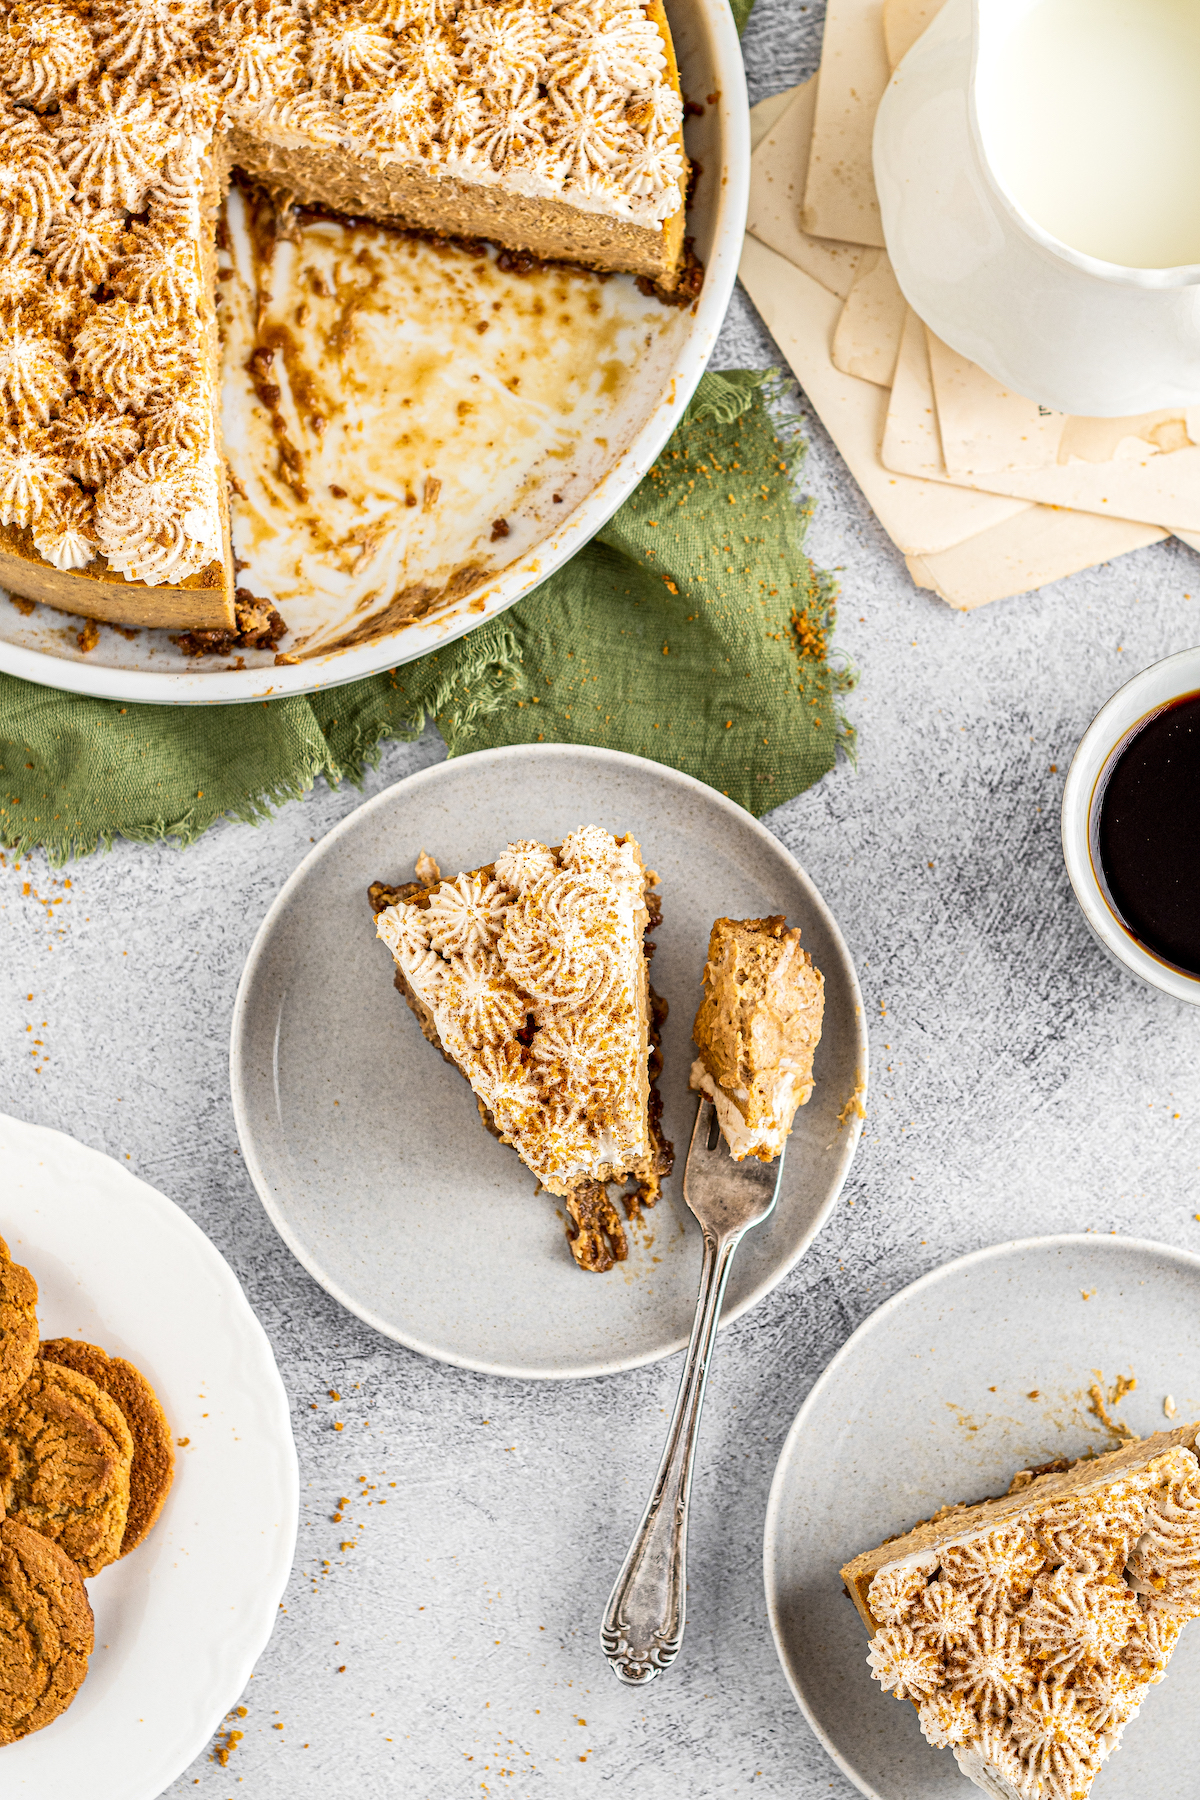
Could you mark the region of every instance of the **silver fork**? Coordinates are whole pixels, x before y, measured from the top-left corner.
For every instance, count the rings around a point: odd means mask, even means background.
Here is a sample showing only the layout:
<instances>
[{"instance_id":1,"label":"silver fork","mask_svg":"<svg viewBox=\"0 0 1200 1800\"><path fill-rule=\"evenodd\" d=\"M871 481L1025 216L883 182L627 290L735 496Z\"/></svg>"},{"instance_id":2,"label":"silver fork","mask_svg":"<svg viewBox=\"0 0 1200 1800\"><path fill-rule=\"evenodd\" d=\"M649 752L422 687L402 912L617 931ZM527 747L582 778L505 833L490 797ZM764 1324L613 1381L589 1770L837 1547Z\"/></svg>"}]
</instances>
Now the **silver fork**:
<instances>
[{"instance_id":1,"label":"silver fork","mask_svg":"<svg viewBox=\"0 0 1200 1800\"><path fill-rule=\"evenodd\" d=\"M735 1163L720 1136L713 1102L702 1095L691 1140L683 1181L684 1199L702 1227L704 1252L697 1308L679 1391L650 1499L610 1597L600 1632L603 1651L618 1680L631 1685L645 1685L672 1664L680 1648L685 1627L686 1559L689 1496L701 1412L723 1296L734 1254L745 1232L768 1217L776 1204L784 1157L768 1165L753 1157Z\"/></svg>"}]
</instances>

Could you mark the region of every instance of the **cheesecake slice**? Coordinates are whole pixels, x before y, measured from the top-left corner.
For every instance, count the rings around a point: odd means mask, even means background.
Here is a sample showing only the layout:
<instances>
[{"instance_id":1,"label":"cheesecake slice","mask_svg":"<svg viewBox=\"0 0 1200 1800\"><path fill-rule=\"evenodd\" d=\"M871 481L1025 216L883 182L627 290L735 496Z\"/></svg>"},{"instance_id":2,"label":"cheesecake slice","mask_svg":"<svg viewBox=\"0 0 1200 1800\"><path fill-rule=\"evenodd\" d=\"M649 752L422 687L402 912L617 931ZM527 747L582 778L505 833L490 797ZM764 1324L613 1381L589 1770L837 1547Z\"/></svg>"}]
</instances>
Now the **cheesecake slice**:
<instances>
[{"instance_id":1,"label":"cheesecake slice","mask_svg":"<svg viewBox=\"0 0 1200 1800\"><path fill-rule=\"evenodd\" d=\"M840 1574L872 1637L868 1660L873 1677L897 1698L911 1700L930 1745L951 1748L965 1777L995 1800L1086 1800L1096 1775L1154 1683L1161 1681L1183 1625L1200 1614L1200 1467L1195 1424L1126 1445L1110 1454L1018 1473L1007 1496L945 1509L906 1535L853 1559Z\"/></svg>"},{"instance_id":2,"label":"cheesecake slice","mask_svg":"<svg viewBox=\"0 0 1200 1800\"><path fill-rule=\"evenodd\" d=\"M704 975L704 991L692 1034L700 1054L692 1065L690 1086L713 1099L720 1128L735 1161L752 1155L769 1162L780 1156L798 1108L809 1100L813 1087L813 1058L822 1032L824 979L800 944L800 928L788 929L783 916L737 921L722 917L713 924Z\"/></svg>"},{"instance_id":3,"label":"cheesecake slice","mask_svg":"<svg viewBox=\"0 0 1200 1800\"><path fill-rule=\"evenodd\" d=\"M554 849L531 839L510 844L491 864L443 880L436 862L422 852L415 881L394 889L376 882L370 891L379 936L391 950L397 967L395 979L429 1040L472 1084L484 1124L518 1153L545 1190L565 1200L572 1253L581 1267L601 1272L628 1253L622 1223L607 1193L609 1183L636 1182L625 1203L628 1216L653 1203L673 1159L659 1128L660 1104L650 1085L658 1066L657 1027L666 1010L648 989L646 935L659 918L654 872L645 868L637 842L586 825Z\"/></svg>"},{"instance_id":4,"label":"cheesecake slice","mask_svg":"<svg viewBox=\"0 0 1200 1800\"><path fill-rule=\"evenodd\" d=\"M307 0L303 7L284 0L239 0L224 8L217 60L224 65L230 159L248 173L304 201L457 237L489 239L517 252L629 272L673 291L681 274L688 165L682 135L683 105L672 37L661 0L376 0Z\"/></svg>"}]
</instances>

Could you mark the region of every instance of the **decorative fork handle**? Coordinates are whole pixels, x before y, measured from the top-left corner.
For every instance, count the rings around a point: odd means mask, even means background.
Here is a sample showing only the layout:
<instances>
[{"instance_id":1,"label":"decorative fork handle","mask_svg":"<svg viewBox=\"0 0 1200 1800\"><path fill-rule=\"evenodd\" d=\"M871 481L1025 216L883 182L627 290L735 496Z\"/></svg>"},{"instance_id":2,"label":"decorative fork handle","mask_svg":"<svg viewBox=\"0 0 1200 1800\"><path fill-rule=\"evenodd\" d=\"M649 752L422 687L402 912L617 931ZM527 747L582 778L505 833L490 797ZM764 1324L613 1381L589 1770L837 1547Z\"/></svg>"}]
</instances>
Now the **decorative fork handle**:
<instances>
[{"instance_id":1,"label":"decorative fork handle","mask_svg":"<svg viewBox=\"0 0 1200 1800\"><path fill-rule=\"evenodd\" d=\"M650 1500L609 1599L600 1633L603 1651L618 1680L631 1685L645 1685L671 1665L681 1646L685 1626L687 1529L690 1487L701 1412L718 1320L732 1259L743 1232L716 1235L706 1229L699 1298L684 1370Z\"/></svg>"}]
</instances>

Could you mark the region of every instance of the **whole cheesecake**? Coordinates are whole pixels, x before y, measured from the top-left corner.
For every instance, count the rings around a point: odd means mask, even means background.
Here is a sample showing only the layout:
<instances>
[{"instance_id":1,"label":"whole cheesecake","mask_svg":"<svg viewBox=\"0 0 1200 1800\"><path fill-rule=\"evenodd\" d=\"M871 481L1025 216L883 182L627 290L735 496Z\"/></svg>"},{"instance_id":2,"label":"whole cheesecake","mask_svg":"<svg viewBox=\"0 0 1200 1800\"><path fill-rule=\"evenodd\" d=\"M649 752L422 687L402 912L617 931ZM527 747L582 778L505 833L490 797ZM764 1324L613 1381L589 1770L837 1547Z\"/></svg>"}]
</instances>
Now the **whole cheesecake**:
<instances>
[{"instance_id":1,"label":"whole cheesecake","mask_svg":"<svg viewBox=\"0 0 1200 1800\"><path fill-rule=\"evenodd\" d=\"M687 173L678 72L661 0L312 0L18 0L0 25L0 586L79 615L136 625L236 631L234 571L219 424L219 346L213 301L218 207L234 165L292 199L445 235L484 239L533 256L638 275L670 294L680 277Z\"/></svg>"}]
</instances>

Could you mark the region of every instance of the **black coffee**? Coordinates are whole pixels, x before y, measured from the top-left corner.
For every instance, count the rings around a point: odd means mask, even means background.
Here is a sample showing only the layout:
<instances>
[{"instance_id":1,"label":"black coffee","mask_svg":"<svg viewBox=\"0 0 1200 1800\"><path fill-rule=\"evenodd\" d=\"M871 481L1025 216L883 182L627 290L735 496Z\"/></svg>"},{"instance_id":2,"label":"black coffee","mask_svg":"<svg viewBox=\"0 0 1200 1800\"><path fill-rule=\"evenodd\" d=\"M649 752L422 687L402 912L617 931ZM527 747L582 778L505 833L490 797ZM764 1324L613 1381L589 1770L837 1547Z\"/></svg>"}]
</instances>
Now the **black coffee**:
<instances>
[{"instance_id":1,"label":"black coffee","mask_svg":"<svg viewBox=\"0 0 1200 1800\"><path fill-rule=\"evenodd\" d=\"M1101 800L1097 834L1100 866L1113 906L1134 937L1160 958L1191 974L1200 975L1200 691L1170 702L1131 736L1112 767Z\"/></svg>"}]
</instances>

